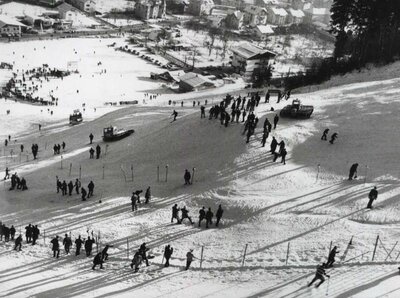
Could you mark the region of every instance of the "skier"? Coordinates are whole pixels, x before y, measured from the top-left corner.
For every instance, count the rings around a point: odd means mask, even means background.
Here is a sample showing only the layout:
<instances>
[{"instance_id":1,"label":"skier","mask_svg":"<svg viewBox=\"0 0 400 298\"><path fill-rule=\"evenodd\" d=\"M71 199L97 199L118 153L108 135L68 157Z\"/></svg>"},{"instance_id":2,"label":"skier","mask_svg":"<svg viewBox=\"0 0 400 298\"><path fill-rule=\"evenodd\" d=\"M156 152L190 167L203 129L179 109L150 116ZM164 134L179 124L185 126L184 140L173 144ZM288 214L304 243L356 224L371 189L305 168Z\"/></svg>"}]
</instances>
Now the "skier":
<instances>
[{"instance_id":1,"label":"skier","mask_svg":"<svg viewBox=\"0 0 400 298\"><path fill-rule=\"evenodd\" d=\"M63 243L66 254L69 254L70 250L71 245L72 247L72 242L70 236L69 238L67 234L65 234L65 239L64 237Z\"/></svg>"},{"instance_id":2,"label":"skier","mask_svg":"<svg viewBox=\"0 0 400 298\"><path fill-rule=\"evenodd\" d=\"M172 114L170 115L174 117L173 120L173 121L177 121L176 120L178 113L175 109Z\"/></svg>"},{"instance_id":3,"label":"skier","mask_svg":"<svg viewBox=\"0 0 400 298\"><path fill-rule=\"evenodd\" d=\"M83 188L85 187L81 187L81 195L82 201L86 201L86 199L87 191Z\"/></svg>"},{"instance_id":4,"label":"skier","mask_svg":"<svg viewBox=\"0 0 400 298\"><path fill-rule=\"evenodd\" d=\"M164 256L166 260L166 262L164 266L165 267L169 267L169 261L173 253L173 248L169 245L168 244L165 248L164 252Z\"/></svg>"},{"instance_id":5,"label":"skier","mask_svg":"<svg viewBox=\"0 0 400 298\"><path fill-rule=\"evenodd\" d=\"M189 171L186 169L185 170L184 176L185 184L185 185L189 185L191 184L190 179L191 179L191 175Z\"/></svg>"},{"instance_id":6,"label":"skier","mask_svg":"<svg viewBox=\"0 0 400 298\"><path fill-rule=\"evenodd\" d=\"M176 219L178 224L182 222L180 220L178 214L178 213L180 209L178 207L176 203L172 208L172 212L171 223L173 223L173 219Z\"/></svg>"},{"instance_id":7,"label":"skier","mask_svg":"<svg viewBox=\"0 0 400 298\"><path fill-rule=\"evenodd\" d=\"M202 226L201 225L201 222L204 218L205 220L206 213L205 208L203 205L202 209L199 210L199 220L198 227Z\"/></svg>"},{"instance_id":8,"label":"skier","mask_svg":"<svg viewBox=\"0 0 400 298\"><path fill-rule=\"evenodd\" d=\"M326 277L330 278L330 276L326 274L325 270L326 266L326 265L324 262L323 264L318 266L316 272L314 279L308 284L308 287L310 287L315 281L320 280L320 283L315 287L319 287L325 280L325 277L323 276L328 276Z\"/></svg>"},{"instance_id":9,"label":"skier","mask_svg":"<svg viewBox=\"0 0 400 298\"><path fill-rule=\"evenodd\" d=\"M333 144L336 139L337 139L338 135L338 133L334 133L333 135L332 133L331 140L328 142L331 144Z\"/></svg>"},{"instance_id":10,"label":"skier","mask_svg":"<svg viewBox=\"0 0 400 298\"><path fill-rule=\"evenodd\" d=\"M206 228L209 228L209 225L212 225L212 219L214 215L213 212L212 212L210 207L209 207L207 212L206 213Z\"/></svg>"},{"instance_id":11,"label":"skier","mask_svg":"<svg viewBox=\"0 0 400 298\"><path fill-rule=\"evenodd\" d=\"M94 137L92 133L91 132L89 136L90 142L91 145Z\"/></svg>"},{"instance_id":12,"label":"skier","mask_svg":"<svg viewBox=\"0 0 400 298\"><path fill-rule=\"evenodd\" d=\"M193 224L193 220L192 222L191 216L190 218L188 214L189 211L187 210L185 206L181 209L182 215L182 219L181 217L180 223L182 223L184 219L187 219L185 218L189 219L190 223Z\"/></svg>"},{"instance_id":13,"label":"skier","mask_svg":"<svg viewBox=\"0 0 400 298\"><path fill-rule=\"evenodd\" d=\"M326 268L333 267L333 263L335 262L335 257L338 252L339 254L339 251L337 251L337 246L334 246L332 250L331 250L329 254L327 263L326 264Z\"/></svg>"},{"instance_id":14,"label":"skier","mask_svg":"<svg viewBox=\"0 0 400 298\"><path fill-rule=\"evenodd\" d=\"M15 243L14 250L20 251L21 251L22 245L22 236L21 234L15 239ZM18 247L18 250L17 249Z\"/></svg>"},{"instance_id":15,"label":"skier","mask_svg":"<svg viewBox=\"0 0 400 298\"><path fill-rule=\"evenodd\" d=\"M88 185L88 194L87 198L89 198L93 196L94 184L91 180Z\"/></svg>"},{"instance_id":16,"label":"skier","mask_svg":"<svg viewBox=\"0 0 400 298\"><path fill-rule=\"evenodd\" d=\"M192 250L191 248L189 252L187 252L186 257L186 266L185 270L188 270L189 269L192 262L195 257L194 256L192 252L193 252L193 248Z\"/></svg>"},{"instance_id":17,"label":"skier","mask_svg":"<svg viewBox=\"0 0 400 298\"><path fill-rule=\"evenodd\" d=\"M326 142L327 138L327 134L329 133L329 129L327 129L329 128L325 129L321 138L321 140L325 140Z\"/></svg>"},{"instance_id":18,"label":"skier","mask_svg":"<svg viewBox=\"0 0 400 298\"><path fill-rule=\"evenodd\" d=\"M271 151L270 149L271 154L274 154L276 150L278 143L275 138L276 137L272 137L272 140L270 145Z\"/></svg>"},{"instance_id":19,"label":"skier","mask_svg":"<svg viewBox=\"0 0 400 298\"><path fill-rule=\"evenodd\" d=\"M220 204L216 213L216 219L217 217L216 223L216 227L218 227L218 226L223 214L223 210L221 205Z\"/></svg>"},{"instance_id":20,"label":"skier","mask_svg":"<svg viewBox=\"0 0 400 298\"><path fill-rule=\"evenodd\" d=\"M373 201L377 199L378 195L377 187L375 186L369 193L368 198L369 196L369 201L367 207L368 209L372 209L372 205Z\"/></svg>"},{"instance_id":21,"label":"skier","mask_svg":"<svg viewBox=\"0 0 400 298\"><path fill-rule=\"evenodd\" d=\"M93 261L92 271L93 270L95 270L95 267L98 265L100 265L100 269L104 269L103 264L102 253L100 252L98 253L97 253Z\"/></svg>"},{"instance_id":22,"label":"skier","mask_svg":"<svg viewBox=\"0 0 400 298\"><path fill-rule=\"evenodd\" d=\"M148 204L150 201L151 197L151 193L150 186L146 189L145 196L145 204Z\"/></svg>"},{"instance_id":23,"label":"skier","mask_svg":"<svg viewBox=\"0 0 400 298\"><path fill-rule=\"evenodd\" d=\"M349 175L349 179L347 180L352 180L353 178L357 178L357 171L358 163L356 163L352 165L350 169Z\"/></svg>"},{"instance_id":24,"label":"skier","mask_svg":"<svg viewBox=\"0 0 400 298\"><path fill-rule=\"evenodd\" d=\"M274 129L276 129L277 124L279 120L279 116L276 114L273 121L274 123Z\"/></svg>"},{"instance_id":25,"label":"skier","mask_svg":"<svg viewBox=\"0 0 400 298\"><path fill-rule=\"evenodd\" d=\"M59 254L60 252L58 239L59 237L57 236L51 240L53 255L53 257L59 258Z\"/></svg>"},{"instance_id":26,"label":"skier","mask_svg":"<svg viewBox=\"0 0 400 298\"><path fill-rule=\"evenodd\" d=\"M75 239L76 251L75 256L81 255L80 254L81 247L84 242L81 238L80 234L76 240Z\"/></svg>"},{"instance_id":27,"label":"skier","mask_svg":"<svg viewBox=\"0 0 400 298\"><path fill-rule=\"evenodd\" d=\"M101 149L100 145L97 145L96 148L96 159L99 159L101 153Z\"/></svg>"}]
</instances>

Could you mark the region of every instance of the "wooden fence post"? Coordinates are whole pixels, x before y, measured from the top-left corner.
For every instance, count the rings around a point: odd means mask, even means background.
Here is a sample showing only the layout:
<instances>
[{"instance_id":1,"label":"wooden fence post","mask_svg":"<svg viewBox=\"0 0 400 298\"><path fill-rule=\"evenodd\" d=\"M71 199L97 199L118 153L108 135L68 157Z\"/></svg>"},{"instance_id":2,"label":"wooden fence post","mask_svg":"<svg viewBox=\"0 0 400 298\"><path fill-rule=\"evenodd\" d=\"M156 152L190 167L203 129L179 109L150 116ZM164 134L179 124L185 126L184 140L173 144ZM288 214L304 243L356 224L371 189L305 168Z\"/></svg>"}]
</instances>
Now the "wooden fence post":
<instances>
[{"instance_id":1,"label":"wooden fence post","mask_svg":"<svg viewBox=\"0 0 400 298\"><path fill-rule=\"evenodd\" d=\"M46 235L45 228L43 231L43 236L44 246L46 244L45 241Z\"/></svg>"},{"instance_id":2,"label":"wooden fence post","mask_svg":"<svg viewBox=\"0 0 400 298\"><path fill-rule=\"evenodd\" d=\"M79 165L79 179L81 179L81 165Z\"/></svg>"},{"instance_id":3,"label":"wooden fence post","mask_svg":"<svg viewBox=\"0 0 400 298\"><path fill-rule=\"evenodd\" d=\"M69 178L71 175L72 167L72 163L70 163L69 172Z\"/></svg>"},{"instance_id":4,"label":"wooden fence post","mask_svg":"<svg viewBox=\"0 0 400 298\"><path fill-rule=\"evenodd\" d=\"M104 181L105 177L105 166L103 163L102 168L102 178Z\"/></svg>"},{"instance_id":5,"label":"wooden fence post","mask_svg":"<svg viewBox=\"0 0 400 298\"><path fill-rule=\"evenodd\" d=\"M248 244L246 244L245 246L242 262L242 268L244 266L246 254L247 252Z\"/></svg>"},{"instance_id":6,"label":"wooden fence post","mask_svg":"<svg viewBox=\"0 0 400 298\"><path fill-rule=\"evenodd\" d=\"M168 164L164 167L166 167L166 171L165 182L169 181L168 180Z\"/></svg>"},{"instance_id":7,"label":"wooden fence post","mask_svg":"<svg viewBox=\"0 0 400 298\"><path fill-rule=\"evenodd\" d=\"M133 165L131 165L131 171L132 183L134 180L134 176L133 169Z\"/></svg>"},{"instance_id":8,"label":"wooden fence post","mask_svg":"<svg viewBox=\"0 0 400 298\"><path fill-rule=\"evenodd\" d=\"M286 261L286 266L288 263L289 254L290 248L290 242L288 242L287 250Z\"/></svg>"},{"instance_id":9,"label":"wooden fence post","mask_svg":"<svg viewBox=\"0 0 400 298\"><path fill-rule=\"evenodd\" d=\"M203 244L201 251L200 267L201 268L202 268L203 256L204 249L204 245Z\"/></svg>"},{"instance_id":10,"label":"wooden fence post","mask_svg":"<svg viewBox=\"0 0 400 298\"><path fill-rule=\"evenodd\" d=\"M61 169L63 169L63 156L61 154L61 162L60 160L61 164Z\"/></svg>"},{"instance_id":11,"label":"wooden fence post","mask_svg":"<svg viewBox=\"0 0 400 298\"><path fill-rule=\"evenodd\" d=\"M157 165L157 182L159 182L159 165Z\"/></svg>"},{"instance_id":12,"label":"wooden fence post","mask_svg":"<svg viewBox=\"0 0 400 298\"><path fill-rule=\"evenodd\" d=\"M368 165L366 164L365 168L366 166L366 173L364 179L364 185L366 183L368 172Z\"/></svg>"},{"instance_id":13,"label":"wooden fence post","mask_svg":"<svg viewBox=\"0 0 400 298\"><path fill-rule=\"evenodd\" d=\"M127 258L129 261L129 239L127 236Z\"/></svg>"},{"instance_id":14,"label":"wooden fence post","mask_svg":"<svg viewBox=\"0 0 400 298\"><path fill-rule=\"evenodd\" d=\"M375 256L376 252L379 239L379 234L376 239L376 240L373 252L372 261L374 261Z\"/></svg>"}]
</instances>

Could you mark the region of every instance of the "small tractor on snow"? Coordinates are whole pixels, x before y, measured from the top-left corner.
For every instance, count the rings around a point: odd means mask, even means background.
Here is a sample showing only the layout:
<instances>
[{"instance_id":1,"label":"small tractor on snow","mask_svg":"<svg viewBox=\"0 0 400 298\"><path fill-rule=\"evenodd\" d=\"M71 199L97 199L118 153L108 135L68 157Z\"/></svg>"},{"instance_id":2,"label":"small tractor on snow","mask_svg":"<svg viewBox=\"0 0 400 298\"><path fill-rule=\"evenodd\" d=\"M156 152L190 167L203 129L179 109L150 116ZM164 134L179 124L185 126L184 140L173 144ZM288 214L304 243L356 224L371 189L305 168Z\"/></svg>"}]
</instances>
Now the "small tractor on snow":
<instances>
[{"instance_id":1,"label":"small tractor on snow","mask_svg":"<svg viewBox=\"0 0 400 298\"><path fill-rule=\"evenodd\" d=\"M312 113L313 113L314 108L313 106L309 106L301 105L301 104L300 100L296 99L297 100L293 100L292 104L290 105L285 106L280 112L280 116L282 117L295 118L310 118Z\"/></svg>"}]
</instances>

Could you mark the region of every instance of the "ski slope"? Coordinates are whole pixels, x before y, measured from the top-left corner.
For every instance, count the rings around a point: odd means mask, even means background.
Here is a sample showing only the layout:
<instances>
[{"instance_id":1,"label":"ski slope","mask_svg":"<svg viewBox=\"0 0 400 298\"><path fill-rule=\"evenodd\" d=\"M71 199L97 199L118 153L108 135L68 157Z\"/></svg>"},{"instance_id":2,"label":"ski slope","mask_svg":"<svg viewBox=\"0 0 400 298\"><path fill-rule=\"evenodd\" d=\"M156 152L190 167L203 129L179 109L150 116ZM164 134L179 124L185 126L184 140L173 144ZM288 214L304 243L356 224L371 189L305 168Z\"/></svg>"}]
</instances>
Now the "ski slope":
<instances>
[{"instance_id":1,"label":"ski slope","mask_svg":"<svg viewBox=\"0 0 400 298\"><path fill-rule=\"evenodd\" d=\"M255 136L248 145L242 133L243 125L234 123L225 129L217 120L200 119L199 108L178 107L178 121L170 123L172 108L163 106L145 106L116 110L90 122L74 127L47 128L43 131L20 136L14 146L16 153L20 144L39 143L39 159L35 161L16 158L8 160L12 172L16 171L26 178L29 191L7 191L9 181L0 188L0 219L8 225L14 224L20 231L29 223L38 224L46 238L40 237L37 246L23 245L21 253L13 252L11 243L0 242L0 296L5 297L157 297L363 297L396 297L400 295L396 257L400 251L400 246L394 248L390 258L386 256L399 238L399 180L400 168L396 158L400 148L398 112L400 108L400 79L395 78L376 81L370 78L368 82L355 83L292 96L316 107L313 116L307 120L281 119L271 135L285 142L288 149L287 164L273 163L267 147L261 148L262 124L266 116L271 120L276 113L270 111L271 106L279 110L288 102L261 104L256 112L260 120ZM101 234L101 245L113 244L104 270L91 271L92 258L67 256L62 252L59 260L53 259L49 246L50 237L71 232L73 240L80 234L86 238L87 231ZM206 229L188 224L170 224L171 208L174 203L187 207L197 224L197 212L203 206L216 210L220 203L225 209L221 227ZM100 144L104 153L106 145L101 141L102 128L110 124L135 129L133 136L108 145L106 156L98 160L89 160L89 133L95 134L94 144ZM339 247L339 260L353 235L352 245L347 251L345 260L328 272L332 278L318 289L305 287L314 275L316 265L326 260L331 241ZM95 184L95 196L83 203L77 195L63 197L55 191L56 176L69 181L78 177L80 166L82 171L82 183L85 187L91 179ZM134 274L129 265L134 252L145 241L155 257L149 267L141 267L139 273ZM130 196L133 190L152 188L153 199L149 205L141 205L135 214L131 213ZM185 255L190 248L199 259L204 245L202 269L197 258L190 271L184 271ZM170 243L175 249L169 268L161 268L163 247ZM372 211L365 210L368 192L374 186L378 186L379 196ZM340 135L334 145L320 140L322 132L327 127ZM61 157L52 155L52 145L63 141L67 144L61 167ZM196 167L193 186L183 186L183 171ZM350 182L346 180L351 163L359 162L358 179ZM381 239L373 261L372 256L377 234ZM378 78L386 70L382 68L374 70ZM243 254L247 243L247 254L243 263ZM165 178L166 164L168 168L167 182ZM157 166L161 168L157 182ZM130 249L127 257L127 240Z\"/></svg>"}]
</instances>

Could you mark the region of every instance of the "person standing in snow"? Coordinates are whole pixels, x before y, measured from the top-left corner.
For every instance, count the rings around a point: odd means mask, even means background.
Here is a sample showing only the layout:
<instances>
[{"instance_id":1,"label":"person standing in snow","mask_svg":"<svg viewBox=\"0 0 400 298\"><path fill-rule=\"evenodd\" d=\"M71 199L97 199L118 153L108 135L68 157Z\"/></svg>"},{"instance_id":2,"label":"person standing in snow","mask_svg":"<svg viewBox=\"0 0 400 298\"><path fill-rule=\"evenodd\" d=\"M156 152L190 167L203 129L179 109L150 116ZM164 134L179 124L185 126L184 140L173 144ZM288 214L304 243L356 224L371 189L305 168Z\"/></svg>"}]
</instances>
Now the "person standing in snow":
<instances>
[{"instance_id":1,"label":"person standing in snow","mask_svg":"<svg viewBox=\"0 0 400 298\"><path fill-rule=\"evenodd\" d=\"M178 213L180 209L178 207L176 203L172 208L172 212L171 223L173 223L173 220L176 219L178 224L180 223L180 219L179 218Z\"/></svg>"},{"instance_id":2,"label":"person standing in snow","mask_svg":"<svg viewBox=\"0 0 400 298\"><path fill-rule=\"evenodd\" d=\"M191 175L189 171L186 169L185 170L184 176L185 184L185 185L189 185L191 184L190 179L191 179Z\"/></svg>"},{"instance_id":3,"label":"person standing in snow","mask_svg":"<svg viewBox=\"0 0 400 298\"><path fill-rule=\"evenodd\" d=\"M205 208L203 205L202 209L199 210L199 220L198 227L202 226L201 225L201 221L205 219L206 213Z\"/></svg>"},{"instance_id":4,"label":"person standing in snow","mask_svg":"<svg viewBox=\"0 0 400 298\"><path fill-rule=\"evenodd\" d=\"M100 269L104 269L103 265L102 252L98 252L100 253L97 253L93 261L92 271L93 270L95 270L95 267L98 265L100 265Z\"/></svg>"},{"instance_id":5,"label":"person standing in snow","mask_svg":"<svg viewBox=\"0 0 400 298\"><path fill-rule=\"evenodd\" d=\"M175 109L172 114L170 115L174 117L173 120L173 121L177 121L176 120L178 113Z\"/></svg>"},{"instance_id":6,"label":"person standing in snow","mask_svg":"<svg viewBox=\"0 0 400 298\"><path fill-rule=\"evenodd\" d=\"M329 128L325 129L321 138L321 140L325 140L326 142L327 138L327 134L329 133Z\"/></svg>"},{"instance_id":7,"label":"person standing in snow","mask_svg":"<svg viewBox=\"0 0 400 298\"><path fill-rule=\"evenodd\" d=\"M337 139L338 135L338 133L334 133L333 135L332 133L331 140L328 142L331 144L333 144L336 139Z\"/></svg>"},{"instance_id":8,"label":"person standing in snow","mask_svg":"<svg viewBox=\"0 0 400 298\"><path fill-rule=\"evenodd\" d=\"M337 250L337 246L333 246L335 247L330 251L328 258L328 260L326 264L326 268L333 267L333 264L335 261L336 254L340 252L338 251Z\"/></svg>"},{"instance_id":9,"label":"person standing in snow","mask_svg":"<svg viewBox=\"0 0 400 298\"><path fill-rule=\"evenodd\" d=\"M90 157L88 158L93 159L94 159L94 153L95 151L92 146L89 150Z\"/></svg>"},{"instance_id":10,"label":"person standing in snow","mask_svg":"<svg viewBox=\"0 0 400 298\"><path fill-rule=\"evenodd\" d=\"M330 278L330 276L326 274L325 267L326 269L326 265L324 262L323 264L318 266L316 272L314 279L313 279L308 285L309 288L315 281L320 280L320 282L316 287L318 288L325 280L325 276L329 278Z\"/></svg>"},{"instance_id":11,"label":"person standing in snow","mask_svg":"<svg viewBox=\"0 0 400 298\"><path fill-rule=\"evenodd\" d=\"M59 237L57 236L51 240L53 255L53 257L59 258L60 249L59 248L59 243L58 239Z\"/></svg>"},{"instance_id":12,"label":"person standing in snow","mask_svg":"<svg viewBox=\"0 0 400 298\"><path fill-rule=\"evenodd\" d=\"M274 154L276 150L278 143L276 139L274 138L276 137L272 137L272 140L270 146L270 150L271 154Z\"/></svg>"},{"instance_id":13,"label":"person standing in snow","mask_svg":"<svg viewBox=\"0 0 400 298\"><path fill-rule=\"evenodd\" d=\"M112 247L114 246L110 245L107 244L102 251L101 254L103 262L107 261L108 259L109 253L108 255L108 250L111 246Z\"/></svg>"},{"instance_id":14,"label":"person standing in snow","mask_svg":"<svg viewBox=\"0 0 400 298\"><path fill-rule=\"evenodd\" d=\"M137 211L138 207L137 206L138 197L135 192L133 192L131 198L131 202L132 212Z\"/></svg>"},{"instance_id":15,"label":"person standing in snow","mask_svg":"<svg viewBox=\"0 0 400 298\"><path fill-rule=\"evenodd\" d=\"M281 151L280 155L281 157L281 164L282 162L285 166L286 164L286 159L287 151L284 147Z\"/></svg>"},{"instance_id":16,"label":"person standing in snow","mask_svg":"<svg viewBox=\"0 0 400 298\"><path fill-rule=\"evenodd\" d=\"M76 251L75 256L81 255L80 254L81 247L84 242L81 238L81 236L80 234L76 240L75 239Z\"/></svg>"},{"instance_id":17,"label":"person standing in snow","mask_svg":"<svg viewBox=\"0 0 400 298\"><path fill-rule=\"evenodd\" d=\"M209 228L209 225L212 225L212 219L214 215L213 212L212 212L210 207L209 207L207 212L206 213L206 228Z\"/></svg>"},{"instance_id":18,"label":"person standing in snow","mask_svg":"<svg viewBox=\"0 0 400 298\"><path fill-rule=\"evenodd\" d=\"M12 225L10 229L10 234L11 240L14 240L15 235L16 231L14 226ZM0 227L1 226L1 222L0 221ZM1 231L1 227L0 228ZM0 233L1 235L1 232Z\"/></svg>"},{"instance_id":19,"label":"person standing in snow","mask_svg":"<svg viewBox=\"0 0 400 298\"><path fill-rule=\"evenodd\" d=\"M86 201L86 198L87 192L84 187L81 187L81 195L82 201Z\"/></svg>"},{"instance_id":20,"label":"person standing in snow","mask_svg":"<svg viewBox=\"0 0 400 298\"><path fill-rule=\"evenodd\" d=\"M91 180L88 185L88 194L87 198L89 198L93 196L93 194L94 186L95 186L93 182Z\"/></svg>"},{"instance_id":21,"label":"person standing in snow","mask_svg":"<svg viewBox=\"0 0 400 298\"><path fill-rule=\"evenodd\" d=\"M150 186L146 189L145 196L145 204L148 204L150 201L151 197L151 193Z\"/></svg>"},{"instance_id":22,"label":"person standing in snow","mask_svg":"<svg viewBox=\"0 0 400 298\"><path fill-rule=\"evenodd\" d=\"M88 238L85 242L84 246L87 258L88 257L90 256L92 251L92 247L95 242L93 238L92 240L89 235Z\"/></svg>"},{"instance_id":23,"label":"person standing in snow","mask_svg":"<svg viewBox=\"0 0 400 298\"><path fill-rule=\"evenodd\" d=\"M63 243L66 254L69 254L70 250L71 245L72 247L72 242L70 237L67 236L69 235L65 234L65 236L63 240Z\"/></svg>"},{"instance_id":24,"label":"person standing in snow","mask_svg":"<svg viewBox=\"0 0 400 298\"><path fill-rule=\"evenodd\" d=\"M81 184L78 178L77 178L74 185L76 192L76 194L79 194L79 190L81 186Z\"/></svg>"},{"instance_id":25,"label":"person standing in snow","mask_svg":"<svg viewBox=\"0 0 400 298\"><path fill-rule=\"evenodd\" d=\"M100 157L101 152L101 148L100 145L97 145L96 148L96 159L99 159Z\"/></svg>"},{"instance_id":26,"label":"person standing in snow","mask_svg":"<svg viewBox=\"0 0 400 298\"><path fill-rule=\"evenodd\" d=\"M164 256L166 260L166 262L164 266L165 267L169 267L169 261L173 253L173 248L169 245L168 244L165 248L164 252Z\"/></svg>"},{"instance_id":27,"label":"person standing in snow","mask_svg":"<svg viewBox=\"0 0 400 298\"><path fill-rule=\"evenodd\" d=\"M264 131L261 142L263 148L264 146L265 148L266 141L268 137L268 131Z\"/></svg>"},{"instance_id":28,"label":"person standing in snow","mask_svg":"<svg viewBox=\"0 0 400 298\"><path fill-rule=\"evenodd\" d=\"M205 112L205 108L203 105L200 107L201 113L201 118L206 118Z\"/></svg>"},{"instance_id":29,"label":"person standing in snow","mask_svg":"<svg viewBox=\"0 0 400 298\"><path fill-rule=\"evenodd\" d=\"M223 214L223 210L221 205L220 204L216 213L216 219L217 217L216 223L216 227L218 227L218 226Z\"/></svg>"},{"instance_id":30,"label":"person standing in snow","mask_svg":"<svg viewBox=\"0 0 400 298\"><path fill-rule=\"evenodd\" d=\"M377 199L378 195L377 187L375 186L369 193L368 198L369 196L369 201L367 207L368 209L372 209L372 205L373 201Z\"/></svg>"},{"instance_id":31,"label":"person standing in snow","mask_svg":"<svg viewBox=\"0 0 400 298\"><path fill-rule=\"evenodd\" d=\"M68 184L68 192L69 196L71 196L73 191L74 186L72 181L71 180Z\"/></svg>"},{"instance_id":32,"label":"person standing in snow","mask_svg":"<svg viewBox=\"0 0 400 298\"><path fill-rule=\"evenodd\" d=\"M192 262L195 257L194 257L193 253L193 249L189 249L191 250L188 253L187 251L186 258L186 265L185 270L188 270L189 269Z\"/></svg>"},{"instance_id":33,"label":"person standing in snow","mask_svg":"<svg viewBox=\"0 0 400 298\"><path fill-rule=\"evenodd\" d=\"M91 145L94 137L92 133L91 132L89 136L90 142Z\"/></svg>"},{"instance_id":34,"label":"person standing in snow","mask_svg":"<svg viewBox=\"0 0 400 298\"><path fill-rule=\"evenodd\" d=\"M274 123L274 128L275 130L278 123L279 119L279 118L280 117L276 114L273 121Z\"/></svg>"},{"instance_id":35,"label":"person standing in snow","mask_svg":"<svg viewBox=\"0 0 400 298\"><path fill-rule=\"evenodd\" d=\"M349 179L347 180L352 180L353 178L357 178L357 173L358 163L356 163L352 165L350 169L349 175Z\"/></svg>"},{"instance_id":36,"label":"person standing in snow","mask_svg":"<svg viewBox=\"0 0 400 298\"><path fill-rule=\"evenodd\" d=\"M184 222L182 221L187 218L188 220L189 218L190 223L193 224L193 222L191 218L188 214L189 211L187 210L185 206L181 209L182 215L180 222L180 223Z\"/></svg>"}]
</instances>

